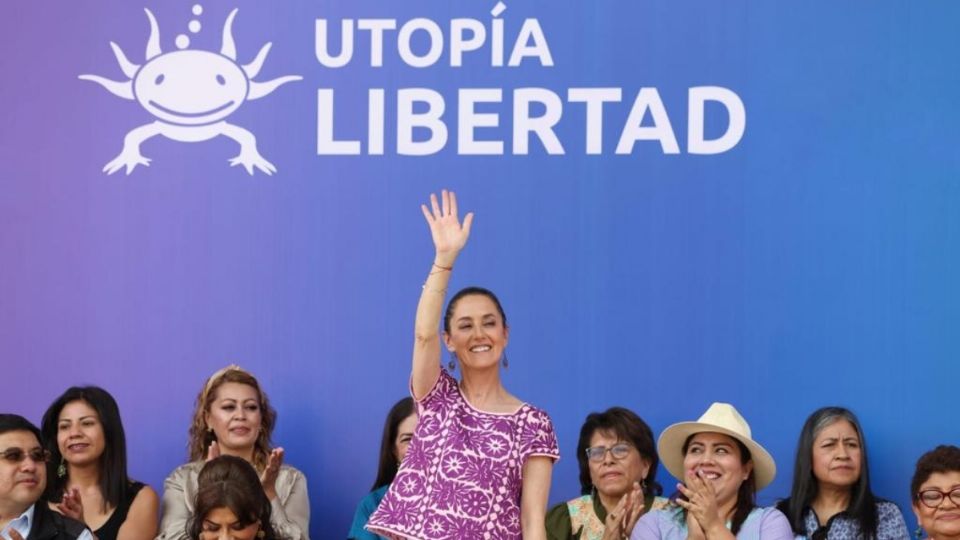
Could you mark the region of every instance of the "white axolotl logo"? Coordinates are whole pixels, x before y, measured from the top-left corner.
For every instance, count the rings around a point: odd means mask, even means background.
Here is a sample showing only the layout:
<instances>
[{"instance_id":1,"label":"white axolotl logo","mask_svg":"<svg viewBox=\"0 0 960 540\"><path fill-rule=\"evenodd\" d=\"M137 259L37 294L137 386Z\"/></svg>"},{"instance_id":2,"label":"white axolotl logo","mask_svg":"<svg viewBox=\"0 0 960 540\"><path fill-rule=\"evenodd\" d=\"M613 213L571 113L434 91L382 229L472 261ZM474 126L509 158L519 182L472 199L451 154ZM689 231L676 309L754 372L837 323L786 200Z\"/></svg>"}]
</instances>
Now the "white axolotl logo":
<instances>
[{"instance_id":1,"label":"white axolotl logo","mask_svg":"<svg viewBox=\"0 0 960 540\"><path fill-rule=\"evenodd\" d=\"M109 42L120 67L129 80L121 82L90 74L79 75L80 79L96 82L115 95L128 100L135 100L158 120L127 132L121 154L104 166L103 171L110 175L125 167L128 176L137 165L149 166L151 160L140 154L140 145L153 136L160 135L181 142L202 142L223 134L240 144L240 154L229 160L231 166L242 165L251 176L256 168L269 175L276 172L276 167L259 154L255 136L247 130L223 121L246 101L264 97L286 82L302 80L301 76L286 76L264 82L254 82L273 43L265 44L251 63L241 66L236 63L236 49L231 30L237 8L230 13L225 22L220 53L198 50L179 50L167 53L161 52L158 24L150 10L145 8L151 29L146 50L146 63L141 66L130 62L116 43Z\"/></svg>"}]
</instances>

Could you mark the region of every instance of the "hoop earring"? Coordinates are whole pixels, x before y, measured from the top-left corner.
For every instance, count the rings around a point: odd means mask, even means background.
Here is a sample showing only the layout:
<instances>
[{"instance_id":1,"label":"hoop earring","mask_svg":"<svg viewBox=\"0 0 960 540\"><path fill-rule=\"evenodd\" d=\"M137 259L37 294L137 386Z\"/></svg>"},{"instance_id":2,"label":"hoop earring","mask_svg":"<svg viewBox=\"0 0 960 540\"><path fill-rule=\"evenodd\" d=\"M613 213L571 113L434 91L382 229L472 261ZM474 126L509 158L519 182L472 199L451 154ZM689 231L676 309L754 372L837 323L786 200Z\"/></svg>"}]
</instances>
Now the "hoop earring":
<instances>
[{"instance_id":1,"label":"hoop earring","mask_svg":"<svg viewBox=\"0 0 960 540\"><path fill-rule=\"evenodd\" d=\"M448 368L450 372L455 371L456 367L456 362L458 359L456 355L452 350L449 354L450 358L449 362L448 364Z\"/></svg>"},{"instance_id":2,"label":"hoop earring","mask_svg":"<svg viewBox=\"0 0 960 540\"><path fill-rule=\"evenodd\" d=\"M502 364L505 370L509 367L509 361L506 353L505 350L502 354Z\"/></svg>"},{"instance_id":3,"label":"hoop earring","mask_svg":"<svg viewBox=\"0 0 960 540\"><path fill-rule=\"evenodd\" d=\"M68 472L67 467L65 463L65 459L61 456L61 461L57 468L57 477L62 478L66 476Z\"/></svg>"},{"instance_id":4,"label":"hoop earring","mask_svg":"<svg viewBox=\"0 0 960 540\"><path fill-rule=\"evenodd\" d=\"M641 491L644 496L646 496L647 489L647 485L646 480L644 477L643 479L641 479L640 485Z\"/></svg>"}]
</instances>

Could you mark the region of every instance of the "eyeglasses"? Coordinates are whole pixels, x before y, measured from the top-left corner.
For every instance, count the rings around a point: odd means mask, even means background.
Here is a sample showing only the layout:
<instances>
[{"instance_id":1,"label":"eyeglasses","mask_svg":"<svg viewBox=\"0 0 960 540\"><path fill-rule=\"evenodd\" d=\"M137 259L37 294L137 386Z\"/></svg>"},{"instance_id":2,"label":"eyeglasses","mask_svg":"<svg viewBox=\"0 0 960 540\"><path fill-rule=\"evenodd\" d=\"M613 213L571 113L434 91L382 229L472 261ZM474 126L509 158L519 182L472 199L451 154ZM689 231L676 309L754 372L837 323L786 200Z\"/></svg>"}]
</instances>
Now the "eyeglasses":
<instances>
[{"instance_id":1,"label":"eyeglasses","mask_svg":"<svg viewBox=\"0 0 960 540\"><path fill-rule=\"evenodd\" d=\"M590 447L585 450L588 460L595 462L602 462L607 452L609 451L612 457L617 460L622 460L628 457L632 448L633 448L630 444L621 443L608 448L609 447L602 446Z\"/></svg>"},{"instance_id":2,"label":"eyeglasses","mask_svg":"<svg viewBox=\"0 0 960 540\"><path fill-rule=\"evenodd\" d=\"M36 463L46 463L50 461L52 456L50 451L45 449L36 448L26 451L21 448L9 448L0 453L0 457L5 461L12 464L17 464L22 462L28 457Z\"/></svg>"},{"instance_id":3,"label":"eyeglasses","mask_svg":"<svg viewBox=\"0 0 960 540\"><path fill-rule=\"evenodd\" d=\"M918 501L929 508L935 509L938 508L946 496L956 505L960 507L960 488L955 488L949 492L945 492L932 488L921 491L917 495Z\"/></svg>"}]
</instances>

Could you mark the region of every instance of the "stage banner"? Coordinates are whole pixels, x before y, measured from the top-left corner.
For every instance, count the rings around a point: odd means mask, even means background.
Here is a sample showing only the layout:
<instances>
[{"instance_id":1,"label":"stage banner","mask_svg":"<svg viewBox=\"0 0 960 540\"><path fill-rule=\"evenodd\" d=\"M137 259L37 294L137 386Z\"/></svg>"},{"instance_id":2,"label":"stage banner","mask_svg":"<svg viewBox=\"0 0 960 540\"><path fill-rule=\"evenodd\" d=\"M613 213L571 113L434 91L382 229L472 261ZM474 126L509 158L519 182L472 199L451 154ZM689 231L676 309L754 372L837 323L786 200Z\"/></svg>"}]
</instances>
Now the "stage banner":
<instances>
[{"instance_id":1,"label":"stage banner","mask_svg":"<svg viewBox=\"0 0 960 540\"><path fill-rule=\"evenodd\" d=\"M913 529L908 486L916 458L939 443L960 444L953 412L960 358L960 151L960 4L954 1L884 2L439 0L105 1L89 2L6 2L0 10L0 103L0 357L3 369L2 409L38 422L51 401L71 385L99 384L117 397L125 424L131 474L162 491L165 475L187 460L186 441L195 399L209 374L233 362L256 374L279 414L273 441L309 479L312 538L345 537L355 507L373 483L385 412L408 391L415 307L433 258L433 245L419 205L444 188L456 191L462 213L475 212L472 235L452 274L451 291L472 284L498 293L512 329L502 379L509 392L551 414L563 454L554 468L550 504L579 496L576 438L586 414L620 404L637 412L658 434L671 423L695 419L715 400L735 404L778 464L778 475L758 497L766 505L789 495L797 437L806 416L823 405L846 405L858 414L865 428L874 492L899 504ZM657 476L669 496L677 484L662 467Z\"/></svg>"}]
</instances>

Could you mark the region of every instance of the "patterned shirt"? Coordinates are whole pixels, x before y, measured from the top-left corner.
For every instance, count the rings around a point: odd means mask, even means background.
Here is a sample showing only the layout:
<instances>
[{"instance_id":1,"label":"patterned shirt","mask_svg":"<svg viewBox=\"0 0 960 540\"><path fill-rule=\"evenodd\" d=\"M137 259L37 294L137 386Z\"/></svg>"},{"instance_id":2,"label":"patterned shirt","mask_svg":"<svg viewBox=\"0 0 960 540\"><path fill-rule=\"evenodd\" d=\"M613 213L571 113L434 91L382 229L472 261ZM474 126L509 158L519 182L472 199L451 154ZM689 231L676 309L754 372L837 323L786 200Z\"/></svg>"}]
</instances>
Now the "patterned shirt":
<instances>
[{"instance_id":1,"label":"patterned shirt","mask_svg":"<svg viewBox=\"0 0 960 540\"><path fill-rule=\"evenodd\" d=\"M807 535L803 536L797 535L796 539L815 538L819 540L861 540L866 537L862 535L858 522L846 512L841 512L833 516L821 527L817 516L812 508L808 508L804 516L804 523ZM877 523L876 540L909 540L910 536L903 517L899 509L894 503L887 501L878 501L876 505L877 515Z\"/></svg>"},{"instance_id":2,"label":"patterned shirt","mask_svg":"<svg viewBox=\"0 0 960 540\"><path fill-rule=\"evenodd\" d=\"M465 399L456 380L442 369L437 383L418 404L419 421L406 456L389 490L367 525L368 530L389 538L402 539L521 539L520 506L523 464L532 456L545 456L555 460L559 458L558 444L550 418L544 411L525 403L515 412L506 414L491 413L475 409Z\"/></svg>"}]
</instances>

